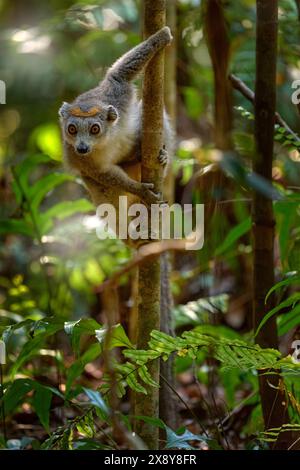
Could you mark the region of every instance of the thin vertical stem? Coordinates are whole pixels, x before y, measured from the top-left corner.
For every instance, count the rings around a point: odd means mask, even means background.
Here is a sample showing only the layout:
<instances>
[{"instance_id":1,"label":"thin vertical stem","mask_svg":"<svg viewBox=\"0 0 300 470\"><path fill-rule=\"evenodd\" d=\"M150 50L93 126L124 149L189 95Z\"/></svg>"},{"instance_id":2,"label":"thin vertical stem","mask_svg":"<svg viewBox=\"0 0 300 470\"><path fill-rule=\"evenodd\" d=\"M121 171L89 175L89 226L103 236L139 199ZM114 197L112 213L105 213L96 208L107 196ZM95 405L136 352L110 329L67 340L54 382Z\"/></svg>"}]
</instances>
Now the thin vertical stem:
<instances>
[{"instance_id":1,"label":"thin vertical stem","mask_svg":"<svg viewBox=\"0 0 300 470\"><path fill-rule=\"evenodd\" d=\"M3 370L3 366L4 365L0 364L0 385L1 391L0 389L1 408L1 418L3 430L3 434L5 442L7 441L7 434L6 427L5 414L4 395Z\"/></svg>"}]
</instances>

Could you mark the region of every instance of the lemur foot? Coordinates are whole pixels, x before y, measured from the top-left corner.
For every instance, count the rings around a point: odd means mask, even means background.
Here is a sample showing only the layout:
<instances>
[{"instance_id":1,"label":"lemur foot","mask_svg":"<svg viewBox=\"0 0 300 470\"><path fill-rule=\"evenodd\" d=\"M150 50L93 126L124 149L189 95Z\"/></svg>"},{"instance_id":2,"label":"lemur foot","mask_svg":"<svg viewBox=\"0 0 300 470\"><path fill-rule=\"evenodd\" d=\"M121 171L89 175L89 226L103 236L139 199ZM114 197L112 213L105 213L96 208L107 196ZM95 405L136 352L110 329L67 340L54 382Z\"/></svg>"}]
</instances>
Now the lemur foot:
<instances>
[{"instance_id":1,"label":"lemur foot","mask_svg":"<svg viewBox=\"0 0 300 470\"><path fill-rule=\"evenodd\" d=\"M162 194L160 193L156 193L153 191L151 191L155 188L153 183L141 183L141 192L140 196L143 201L148 205L160 203L161 202Z\"/></svg>"},{"instance_id":2,"label":"lemur foot","mask_svg":"<svg viewBox=\"0 0 300 470\"><path fill-rule=\"evenodd\" d=\"M158 156L158 160L160 164L164 167L168 164L169 159L168 152L164 146L160 151Z\"/></svg>"}]
</instances>

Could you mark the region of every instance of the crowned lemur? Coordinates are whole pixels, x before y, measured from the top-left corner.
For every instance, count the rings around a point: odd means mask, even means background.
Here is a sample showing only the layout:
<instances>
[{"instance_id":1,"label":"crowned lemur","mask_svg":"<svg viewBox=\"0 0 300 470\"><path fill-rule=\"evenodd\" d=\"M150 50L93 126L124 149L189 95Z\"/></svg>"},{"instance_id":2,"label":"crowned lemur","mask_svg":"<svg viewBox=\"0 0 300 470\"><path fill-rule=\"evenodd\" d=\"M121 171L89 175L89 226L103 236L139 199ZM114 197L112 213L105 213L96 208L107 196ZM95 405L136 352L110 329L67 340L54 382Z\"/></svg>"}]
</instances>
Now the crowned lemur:
<instances>
[{"instance_id":1,"label":"crowned lemur","mask_svg":"<svg viewBox=\"0 0 300 470\"><path fill-rule=\"evenodd\" d=\"M155 193L153 184L138 181L137 169L140 169L141 150L142 103L138 100L133 81L153 56L172 41L172 37L169 27L164 27L156 33L118 59L107 72L103 80L97 87L86 92L77 97L73 103L63 103L59 111L64 147L64 155L67 165L79 173L87 186L94 204L111 203L118 211L119 195L127 195L131 204L139 198L147 204L158 203L161 199L161 195ZM164 148L159 152L158 161L165 169L168 163L168 155L172 150L173 138L171 128L166 113L164 113Z\"/></svg>"},{"instance_id":2,"label":"crowned lemur","mask_svg":"<svg viewBox=\"0 0 300 470\"><path fill-rule=\"evenodd\" d=\"M169 28L165 27L120 58L108 71L102 82L95 88L77 97L72 104L64 103L59 112L63 138L65 160L68 166L79 172L89 191L93 202L97 206L104 203L113 204L119 220L119 196L126 194L128 206L140 199L148 205L161 201L161 195L155 193L153 184L138 181L141 165L142 103L138 101L133 81L157 52L172 42L172 36ZM165 333L172 334L171 306L172 302L169 284L169 264L165 253L161 258L161 328ZM164 113L164 148L159 152L158 162L165 170L168 163L168 156L172 153L174 142L173 134L166 113ZM128 240L129 245L136 247L135 243Z\"/></svg>"}]
</instances>

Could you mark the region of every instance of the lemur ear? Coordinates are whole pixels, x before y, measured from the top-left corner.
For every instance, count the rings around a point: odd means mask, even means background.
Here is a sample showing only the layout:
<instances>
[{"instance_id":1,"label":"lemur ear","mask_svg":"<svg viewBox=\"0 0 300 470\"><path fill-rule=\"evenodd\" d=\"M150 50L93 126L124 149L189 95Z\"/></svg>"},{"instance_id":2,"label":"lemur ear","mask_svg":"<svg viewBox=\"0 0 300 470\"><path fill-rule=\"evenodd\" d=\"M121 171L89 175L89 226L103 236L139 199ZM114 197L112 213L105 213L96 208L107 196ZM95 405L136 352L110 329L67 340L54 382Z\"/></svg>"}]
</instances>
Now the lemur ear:
<instances>
[{"instance_id":1,"label":"lemur ear","mask_svg":"<svg viewBox=\"0 0 300 470\"><path fill-rule=\"evenodd\" d=\"M63 103L60 109L59 110L59 116L63 118L66 118L68 116L70 107L70 104L66 102L63 102Z\"/></svg>"},{"instance_id":2,"label":"lemur ear","mask_svg":"<svg viewBox=\"0 0 300 470\"><path fill-rule=\"evenodd\" d=\"M111 122L112 122L116 121L119 117L119 114L117 110L114 106L110 105L107 109L107 120Z\"/></svg>"}]
</instances>

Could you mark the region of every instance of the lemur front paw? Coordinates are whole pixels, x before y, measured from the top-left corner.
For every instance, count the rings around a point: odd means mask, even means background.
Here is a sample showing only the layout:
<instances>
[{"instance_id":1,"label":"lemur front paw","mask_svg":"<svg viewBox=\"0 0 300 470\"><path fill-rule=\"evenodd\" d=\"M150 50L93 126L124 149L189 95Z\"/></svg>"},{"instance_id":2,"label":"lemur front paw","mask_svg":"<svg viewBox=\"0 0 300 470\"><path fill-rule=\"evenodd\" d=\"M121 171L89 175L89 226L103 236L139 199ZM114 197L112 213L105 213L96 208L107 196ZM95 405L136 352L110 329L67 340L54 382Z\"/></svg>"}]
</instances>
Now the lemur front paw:
<instances>
[{"instance_id":1,"label":"lemur front paw","mask_svg":"<svg viewBox=\"0 0 300 470\"><path fill-rule=\"evenodd\" d=\"M140 197L147 205L156 204L160 202L162 197L161 193L156 193L153 191L154 187L154 183L141 183L141 186Z\"/></svg>"},{"instance_id":2,"label":"lemur front paw","mask_svg":"<svg viewBox=\"0 0 300 470\"><path fill-rule=\"evenodd\" d=\"M160 151L158 156L158 160L160 164L164 167L168 164L169 159L168 152L164 146Z\"/></svg>"}]
</instances>

